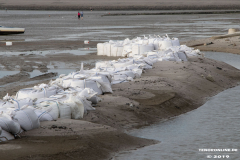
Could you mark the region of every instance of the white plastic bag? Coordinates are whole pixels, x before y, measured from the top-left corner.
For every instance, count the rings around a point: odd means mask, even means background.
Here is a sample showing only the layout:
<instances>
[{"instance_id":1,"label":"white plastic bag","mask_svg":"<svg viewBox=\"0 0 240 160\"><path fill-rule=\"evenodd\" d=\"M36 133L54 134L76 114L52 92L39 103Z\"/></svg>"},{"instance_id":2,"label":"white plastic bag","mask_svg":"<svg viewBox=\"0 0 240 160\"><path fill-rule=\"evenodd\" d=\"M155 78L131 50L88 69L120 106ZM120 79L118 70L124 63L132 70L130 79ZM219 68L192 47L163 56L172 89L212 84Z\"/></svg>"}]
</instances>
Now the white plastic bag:
<instances>
[{"instance_id":1,"label":"white plastic bag","mask_svg":"<svg viewBox=\"0 0 240 160\"><path fill-rule=\"evenodd\" d=\"M24 108L20 110L15 112L15 116L12 118L20 124L21 128L27 131L30 130L37 128L39 128L40 124L39 120L37 116L33 110L29 108Z\"/></svg>"},{"instance_id":2,"label":"white plastic bag","mask_svg":"<svg viewBox=\"0 0 240 160\"><path fill-rule=\"evenodd\" d=\"M15 139L13 135L2 129L1 128L0 126L0 130L2 130L0 136L0 143L2 140L2 142Z\"/></svg>"},{"instance_id":3,"label":"white plastic bag","mask_svg":"<svg viewBox=\"0 0 240 160\"><path fill-rule=\"evenodd\" d=\"M16 95L16 99L20 99L29 98L33 99L38 98L46 98L57 93L58 89L58 87L56 86L49 86L45 84L41 84L37 86L35 86L32 88L27 88L19 90Z\"/></svg>"},{"instance_id":4,"label":"white plastic bag","mask_svg":"<svg viewBox=\"0 0 240 160\"><path fill-rule=\"evenodd\" d=\"M12 120L12 119L9 115L1 113L0 116L0 127L4 130L8 132L13 134L14 135L20 134L22 131L21 127L20 127L19 123L16 123L18 122Z\"/></svg>"}]
</instances>

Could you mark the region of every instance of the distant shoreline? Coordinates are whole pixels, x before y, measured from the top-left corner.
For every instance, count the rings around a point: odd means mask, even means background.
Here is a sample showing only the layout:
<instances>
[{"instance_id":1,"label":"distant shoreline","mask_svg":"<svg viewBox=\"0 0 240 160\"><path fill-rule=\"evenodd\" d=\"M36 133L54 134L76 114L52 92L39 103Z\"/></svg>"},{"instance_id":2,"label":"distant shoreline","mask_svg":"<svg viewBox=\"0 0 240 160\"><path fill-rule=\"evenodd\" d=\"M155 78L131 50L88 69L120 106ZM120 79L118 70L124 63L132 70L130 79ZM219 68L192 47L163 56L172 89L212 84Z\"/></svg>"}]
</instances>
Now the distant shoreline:
<instances>
[{"instance_id":1,"label":"distant shoreline","mask_svg":"<svg viewBox=\"0 0 240 160\"><path fill-rule=\"evenodd\" d=\"M93 10L94 11L100 11L109 10L107 11L114 10L136 10L134 11L141 10L167 10L229 10L233 11L236 10L240 10L240 4L238 5L197 5L199 6L193 5L179 5L173 6L175 5L169 6L144 6L140 5L138 6L134 5L124 6L93 6L67 5L0 5L0 9L4 11L7 7L7 10L60 10L64 11L81 10L90 10L91 7Z\"/></svg>"},{"instance_id":2,"label":"distant shoreline","mask_svg":"<svg viewBox=\"0 0 240 160\"><path fill-rule=\"evenodd\" d=\"M140 15L176 15L191 14L225 14L240 13L240 10L235 10L229 11L231 10L226 11L222 11L216 10L218 11L187 11L171 12L166 12L150 13L117 13L105 14L102 16L125 16Z\"/></svg>"}]
</instances>

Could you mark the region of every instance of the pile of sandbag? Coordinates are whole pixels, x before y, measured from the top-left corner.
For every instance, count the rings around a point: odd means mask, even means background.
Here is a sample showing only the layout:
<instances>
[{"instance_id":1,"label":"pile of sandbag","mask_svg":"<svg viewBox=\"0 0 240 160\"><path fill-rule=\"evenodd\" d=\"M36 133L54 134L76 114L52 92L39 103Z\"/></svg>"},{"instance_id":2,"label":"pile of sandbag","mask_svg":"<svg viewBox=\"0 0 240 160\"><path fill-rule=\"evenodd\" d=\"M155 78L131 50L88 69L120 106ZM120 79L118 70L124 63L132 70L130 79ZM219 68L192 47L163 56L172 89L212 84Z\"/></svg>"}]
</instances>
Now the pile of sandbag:
<instances>
[{"instance_id":1,"label":"pile of sandbag","mask_svg":"<svg viewBox=\"0 0 240 160\"><path fill-rule=\"evenodd\" d=\"M73 88L70 87L65 90L56 85L52 85L40 84L40 85L25 89L21 89L15 96L8 96L8 93L0 102L0 141L4 141L14 139L14 137L18 136L21 132L31 130L39 127L41 121L54 121L59 118L66 119L80 119L90 110L96 109L92 107L92 103L97 103L101 100L97 96L98 93L92 89L88 88L81 88L77 87Z\"/></svg>"},{"instance_id":2,"label":"pile of sandbag","mask_svg":"<svg viewBox=\"0 0 240 160\"><path fill-rule=\"evenodd\" d=\"M128 38L122 41L114 41L110 40L109 42L102 43L98 43L97 46L97 53L98 55L115 56L119 56L126 57L130 54L137 55L141 55L147 52L155 50L164 50L170 47L176 46L180 46L180 44L178 38L174 38L170 39L166 34L166 37L154 36L145 37L145 35L143 38L139 37L136 38L131 40L129 39Z\"/></svg>"}]
</instances>

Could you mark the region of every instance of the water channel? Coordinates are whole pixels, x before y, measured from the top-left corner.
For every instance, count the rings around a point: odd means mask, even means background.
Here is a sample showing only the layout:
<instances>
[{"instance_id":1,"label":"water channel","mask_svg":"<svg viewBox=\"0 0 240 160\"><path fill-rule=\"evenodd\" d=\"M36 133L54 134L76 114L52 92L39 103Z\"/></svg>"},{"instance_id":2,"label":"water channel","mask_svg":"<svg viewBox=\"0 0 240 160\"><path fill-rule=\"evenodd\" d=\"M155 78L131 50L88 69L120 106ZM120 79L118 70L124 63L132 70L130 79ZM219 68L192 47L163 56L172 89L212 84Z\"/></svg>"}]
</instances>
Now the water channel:
<instances>
[{"instance_id":1,"label":"water channel","mask_svg":"<svg viewBox=\"0 0 240 160\"><path fill-rule=\"evenodd\" d=\"M115 155L114 160L192 160L196 159L200 160L211 159L240 159L240 135L239 137L240 129L240 86L226 90L211 98L202 106L197 109L162 123L141 129L131 131L129 134L139 137L158 140L162 143L157 144L132 151L123 152ZM209 58L223 61L240 69L239 60L240 60L240 56L227 53L205 52L207 58ZM213 151L206 151L202 149L218 149ZM222 149L224 150L217 150Z\"/></svg>"}]
</instances>

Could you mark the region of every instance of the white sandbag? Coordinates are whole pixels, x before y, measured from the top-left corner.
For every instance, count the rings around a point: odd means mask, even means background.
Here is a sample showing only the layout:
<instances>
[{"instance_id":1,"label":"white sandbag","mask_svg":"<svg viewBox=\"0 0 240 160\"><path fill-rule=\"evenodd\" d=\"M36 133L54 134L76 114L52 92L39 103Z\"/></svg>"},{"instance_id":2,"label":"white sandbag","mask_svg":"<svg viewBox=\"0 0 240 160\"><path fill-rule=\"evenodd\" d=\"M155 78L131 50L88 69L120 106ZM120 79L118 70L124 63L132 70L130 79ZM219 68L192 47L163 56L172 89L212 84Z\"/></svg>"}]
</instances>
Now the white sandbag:
<instances>
[{"instance_id":1,"label":"white sandbag","mask_svg":"<svg viewBox=\"0 0 240 160\"><path fill-rule=\"evenodd\" d=\"M131 44L133 42L128 38L127 38L123 41L123 45Z\"/></svg>"},{"instance_id":2,"label":"white sandbag","mask_svg":"<svg viewBox=\"0 0 240 160\"><path fill-rule=\"evenodd\" d=\"M149 41L147 38L144 38L142 41L143 46L144 45L148 45Z\"/></svg>"},{"instance_id":3,"label":"white sandbag","mask_svg":"<svg viewBox=\"0 0 240 160\"><path fill-rule=\"evenodd\" d=\"M98 43L97 46L97 55L105 55L104 52L104 44L102 43Z\"/></svg>"},{"instance_id":4,"label":"white sandbag","mask_svg":"<svg viewBox=\"0 0 240 160\"><path fill-rule=\"evenodd\" d=\"M92 107L91 103L94 103L92 104L97 104L100 100L100 98L98 98L97 94L98 93L93 90L89 88L85 88L83 91L78 93L78 97L80 97L84 103L84 109L88 111L89 110L96 110L94 109L96 108ZM88 102L92 102L90 103Z\"/></svg>"},{"instance_id":5,"label":"white sandbag","mask_svg":"<svg viewBox=\"0 0 240 160\"><path fill-rule=\"evenodd\" d=\"M142 45L136 44L132 46L132 53L135 55L142 55L149 51L155 50L154 49L154 45L152 44L148 44Z\"/></svg>"},{"instance_id":6,"label":"white sandbag","mask_svg":"<svg viewBox=\"0 0 240 160\"><path fill-rule=\"evenodd\" d=\"M5 114L0 114L0 127L4 130L8 132L14 134L12 135L17 135L21 133L22 131L21 127L20 127L19 123L16 122L12 120L12 119L9 115Z\"/></svg>"},{"instance_id":7,"label":"white sandbag","mask_svg":"<svg viewBox=\"0 0 240 160\"><path fill-rule=\"evenodd\" d=\"M172 38L171 42L172 40L172 46L180 46L180 43L178 38Z\"/></svg>"},{"instance_id":8,"label":"white sandbag","mask_svg":"<svg viewBox=\"0 0 240 160\"><path fill-rule=\"evenodd\" d=\"M128 54L132 52L132 45L128 44L130 45L124 45L123 48L122 57L126 57Z\"/></svg>"},{"instance_id":9,"label":"white sandbag","mask_svg":"<svg viewBox=\"0 0 240 160\"><path fill-rule=\"evenodd\" d=\"M15 116L12 118L20 124L21 128L27 131L30 130L37 128L39 128L40 124L39 120L37 116L33 110L29 108L26 108L22 109L18 111L16 111Z\"/></svg>"},{"instance_id":10,"label":"white sandbag","mask_svg":"<svg viewBox=\"0 0 240 160\"><path fill-rule=\"evenodd\" d=\"M155 38L149 38L148 41L149 44L154 44L154 41L157 39Z\"/></svg>"},{"instance_id":11,"label":"white sandbag","mask_svg":"<svg viewBox=\"0 0 240 160\"><path fill-rule=\"evenodd\" d=\"M134 64L135 63L139 65L139 69L150 69L153 67L149 65L142 59L136 59L138 60L134 60Z\"/></svg>"},{"instance_id":12,"label":"white sandbag","mask_svg":"<svg viewBox=\"0 0 240 160\"><path fill-rule=\"evenodd\" d=\"M173 55L176 61L179 62L177 61L182 61L179 57L177 52L174 52Z\"/></svg>"},{"instance_id":13,"label":"white sandbag","mask_svg":"<svg viewBox=\"0 0 240 160\"><path fill-rule=\"evenodd\" d=\"M108 76L103 75L99 75L101 74L97 75L87 78L89 79L97 81L100 85L101 83L101 89L103 93L107 93L108 92L112 93L112 89L111 84L108 78L106 77Z\"/></svg>"},{"instance_id":14,"label":"white sandbag","mask_svg":"<svg viewBox=\"0 0 240 160\"><path fill-rule=\"evenodd\" d=\"M140 53L139 45L140 46L142 45L140 44L133 44L132 47L132 54L135 55L139 55Z\"/></svg>"},{"instance_id":15,"label":"white sandbag","mask_svg":"<svg viewBox=\"0 0 240 160\"><path fill-rule=\"evenodd\" d=\"M126 75L128 77L132 77L134 79L135 78L135 74L131 71L120 71L113 74L116 75Z\"/></svg>"},{"instance_id":16,"label":"white sandbag","mask_svg":"<svg viewBox=\"0 0 240 160\"><path fill-rule=\"evenodd\" d=\"M186 54L183 52L179 52L177 53L179 58L183 61L188 61L187 58Z\"/></svg>"},{"instance_id":17,"label":"white sandbag","mask_svg":"<svg viewBox=\"0 0 240 160\"><path fill-rule=\"evenodd\" d=\"M163 50L164 50L168 48L173 46L172 43L173 42L169 39L165 39L165 40L159 42L160 49Z\"/></svg>"},{"instance_id":18,"label":"white sandbag","mask_svg":"<svg viewBox=\"0 0 240 160\"><path fill-rule=\"evenodd\" d=\"M99 97L95 96L94 96L89 99L88 100L92 102L94 104L96 104L100 102L101 100Z\"/></svg>"},{"instance_id":19,"label":"white sandbag","mask_svg":"<svg viewBox=\"0 0 240 160\"><path fill-rule=\"evenodd\" d=\"M163 41L158 39L157 39L153 42L154 48L154 50L159 50L160 46L159 48L159 41Z\"/></svg>"},{"instance_id":20,"label":"white sandbag","mask_svg":"<svg viewBox=\"0 0 240 160\"><path fill-rule=\"evenodd\" d=\"M126 80L128 76L124 74L114 74L112 77L112 81L113 81L120 80L118 81Z\"/></svg>"},{"instance_id":21,"label":"white sandbag","mask_svg":"<svg viewBox=\"0 0 240 160\"><path fill-rule=\"evenodd\" d=\"M145 61L144 62L151 66L153 65L153 61L150 59L146 57L142 59Z\"/></svg>"},{"instance_id":22,"label":"white sandbag","mask_svg":"<svg viewBox=\"0 0 240 160\"><path fill-rule=\"evenodd\" d=\"M0 100L0 108L7 108L20 109L22 106L27 105L32 105L33 103L31 98L26 98L17 100L7 95L4 98L3 96L3 100Z\"/></svg>"},{"instance_id":23,"label":"white sandbag","mask_svg":"<svg viewBox=\"0 0 240 160\"><path fill-rule=\"evenodd\" d=\"M34 105L38 106L39 103L45 102L47 101L52 102L49 107L57 107L59 112L59 118L64 119L71 119L71 117L72 111L70 106L64 103L63 102L69 99L71 94L71 93L65 91L66 93L61 92L56 95L50 96L49 98L45 98L39 99L35 102L36 104Z\"/></svg>"},{"instance_id":24,"label":"white sandbag","mask_svg":"<svg viewBox=\"0 0 240 160\"><path fill-rule=\"evenodd\" d=\"M104 43L103 47L104 55L109 56L111 56L111 44L109 43Z\"/></svg>"},{"instance_id":25,"label":"white sandbag","mask_svg":"<svg viewBox=\"0 0 240 160\"><path fill-rule=\"evenodd\" d=\"M39 118L40 121L54 121L58 119L56 118L60 118L58 103L54 101L46 101L36 104L34 111Z\"/></svg>"},{"instance_id":26,"label":"white sandbag","mask_svg":"<svg viewBox=\"0 0 240 160\"><path fill-rule=\"evenodd\" d=\"M117 57L118 56L122 56L123 48L123 46L121 46L118 44L111 44L111 56Z\"/></svg>"},{"instance_id":27,"label":"white sandbag","mask_svg":"<svg viewBox=\"0 0 240 160\"><path fill-rule=\"evenodd\" d=\"M93 90L89 88L86 88L77 94L79 95L77 96L88 99L96 95L98 95L96 94L98 93Z\"/></svg>"},{"instance_id":28,"label":"white sandbag","mask_svg":"<svg viewBox=\"0 0 240 160\"><path fill-rule=\"evenodd\" d=\"M68 83L65 82L64 84L63 81L65 79L61 78L57 78L57 79L53 81L52 80L48 83L51 85L55 85L59 87L61 87L65 89L70 87L70 82ZM58 90L57 93L62 91L60 90ZM43 98L45 98L44 96Z\"/></svg>"},{"instance_id":29,"label":"white sandbag","mask_svg":"<svg viewBox=\"0 0 240 160\"><path fill-rule=\"evenodd\" d=\"M111 44L111 56L116 57L117 55L117 51L118 49L116 45L115 44Z\"/></svg>"},{"instance_id":30,"label":"white sandbag","mask_svg":"<svg viewBox=\"0 0 240 160\"><path fill-rule=\"evenodd\" d=\"M57 105L58 105L59 113L59 118L64 119L71 119L71 116L72 112L71 107L67 104L60 102L56 101Z\"/></svg>"},{"instance_id":31,"label":"white sandbag","mask_svg":"<svg viewBox=\"0 0 240 160\"><path fill-rule=\"evenodd\" d=\"M118 57L122 56L123 50L123 46L117 46L117 55Z\"/></svg>"},{"instance_id":32,"label":"white sandbag","mask_svg":"<svg viewBox=\"0 0 240 160\"><path fill-rule=\"evenodd\" d=\"M90 70L85 70L84 73L86 73L92 76L99 75L103 75L107 77L109 80L111 77L111 76L109 72L104 71L100 71L100 69L93 68Z\"/></svg>"},{"instance_id":33,"label":"white sandbag","mask_svg":"<svg viewBox=\"0 0 240 160\"><path fill-rule=\"evenodd\" d=\"M78 87L74 87L76 88L69 88L63 92L61 92L56 95L50 97L48 98L52 98L52 102L53 101L63 102L69 100L70 96L75 96L80 99L84 106L84 112L90 110L95 110L95 108L91 106L92 102L88 99L97 95L97 91L96 93L93 89L88 88L82 89ZM70 118L71 116L71 109L70 111Z\"/></svg>"},{"instance_id":34,"label":"white sandbag","mask_svg":"<svg viewBox=\"0 0 240 160\"><path fill-rule=\"evenodd\" d=\"M111 63L108 61L99 61L101 62L96 62L95 64L95 68L98 69L104 67L111 67Z\"/></svg>"},{"instance_id":35,"label":"white sandbag","mask_svg":"<svg viewBox=\"0 0 240 160\"><path fill-rule=\"evenodd\" d=\"M29 98L33 99L38 98L45 98L50 96L56 94L58 90L57 86L49 86L45 84L41 84L37 86L35 86L32 88L27 88L19 90L16 95L16 99L20 99Z\"/></svg>"},{"instance_id":36,"label":"white sandbag","mask_svg":"<svg viewBox=\"0 0 240 160\"><path fill-rule=\"evenodd\" d=\"M101 89L101 84L94 80L87 79L81 80L83 79L65 79L67 80L63 80L63 84L66 83L70 83L70 87L79 87L84 89L85 88L90 88L97 92L98 94L102 94L103 93Z\"/></svg>"},{"instance_id":37,"label":"white sandbag","mask_svg":"<svg viewBox=\"0 0 240 160\"><path fill-rule=\"evenodd\" d=\"M0 130L2 130L0 135L0 142L4 142L4 141L12 140L15 139L13 135L2 129L0 129ZM1 127L0 127L1 128Z\"/></svg>"},{"instance_id":38,"label":"white sandbag","mask_svg":"<svg viewBox=\"0 0 240 160\"><path fill-rule=\"evenodd\" d=\"M133 79L132 77L129 77L125 74L114 74L112 77L111 84L116 84L125 82L130 81L134 80Z\"/></svg>"},{"instance_id":39,"label":"white sandbag","mask_svg":"<svg viewBox=\"0 0 240 160\"><path fill-rule=\"evenodd\" d=\"M83 78L83 79L88 77L88 75L80 72L73 72L67 75L68 76L63 77L63 79L74 78Z\"/></svg>"},{"instance_id":40,"label":"white sandbag","mask_svg":"<svg viewBox=\"0 0 240 160\"><path fill-rule=\"evenodd\" d=\"M17 109L13 108L10 108L0 107L0 112L4 113L9 114L9 112L15 111Z\"/></svg>"},{"instance_id":41,"label":"white sandbag","mask_svg":"<svg viewBox=\"0 0 240 160\"><path fill-rule=\"evenodd\" d=\"M141 55L146 53L146 52L154 50L154 45L152 44L148 44L146 45L142 45L140 46L140 50L139 54Z\"/></svg>"},{"instance_id":42,"label":"white sandbag","mask_svg":"<svg viewBox=\"0 0 240 160\"><path fill-rule=\"evenodd\" d=\"M130 61L123 62L119 62L113 63L113 66L116 68L126 67L126 66L134 64L134 60L128 60Z\"/></svg>"},{"instance_id":43,"label":"white sandbag","mask_svg":"<svg viewBox=\"0 0 240 160\"><path fill-rule=\"evenodd\" d=\"M132 69L133 74L134 72L135 78L140 78L142 73L142 69Z\"/></svg>"},{"instance_id":44,"label":"white sandbag","mask_svg":"<svg viewBox=\"0 0 240 160\"><path fill-rule=\"evenodd\" d=\"M74 119L78 119L83 118L84 112L84 106L82 101L80 101L82 100L73 95L70 95L70 98L67 100L63 101L64 104L66 104L71 107L71 118Z\"/></svg>"}]
</instances>

